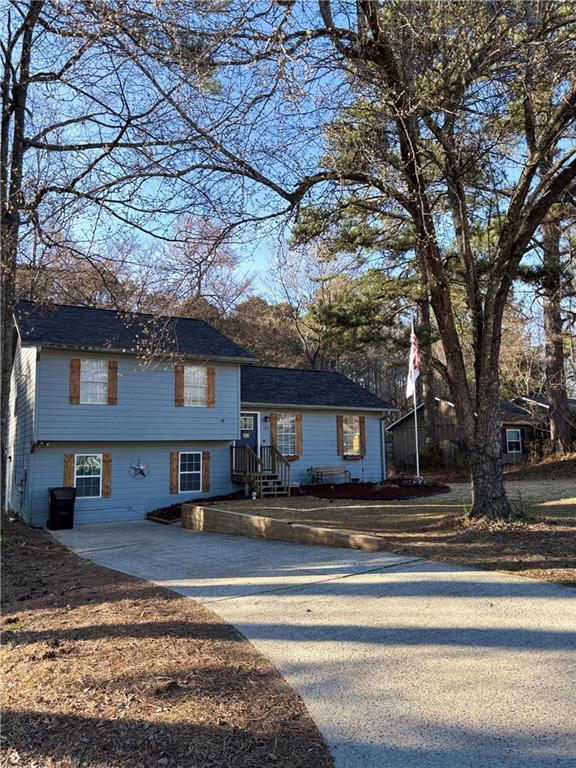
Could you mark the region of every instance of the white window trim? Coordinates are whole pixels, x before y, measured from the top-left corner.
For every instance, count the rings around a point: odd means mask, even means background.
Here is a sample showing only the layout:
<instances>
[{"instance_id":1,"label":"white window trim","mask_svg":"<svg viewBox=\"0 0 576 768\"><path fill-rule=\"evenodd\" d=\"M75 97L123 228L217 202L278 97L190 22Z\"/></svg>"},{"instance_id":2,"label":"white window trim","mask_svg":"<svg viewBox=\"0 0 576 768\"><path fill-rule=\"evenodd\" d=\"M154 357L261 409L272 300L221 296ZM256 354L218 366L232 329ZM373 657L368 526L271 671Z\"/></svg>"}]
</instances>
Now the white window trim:
<instances>
[{"instance_id":1,"label":"white window trim","mask_svg":"<svg viewBox=\"0 0 576 768\"><path fill-rule=\"evenodd\" d=\"M276 432L277 448L283 456L296 456L297 454L298 429L297 424L296 414L288 413L279 413L276 428ZM280 419L280 418L285 417L289 418L293 421L294 429L294 451L285 453L280 449L280 428L281 430Z\"/></svg>"},{"instance_id":2,"label":"white window trim","mask_svg":"<svg viewBox=\"0 0 576 768\"><path fill-rule=\"evenodd\" d=\"M206 408L208 405L208 370L206 366L193 364L184 364L183 383L183 399L185 407L189 407ZM205 377L205 385L204 387L205 393L204 403L193 403L187 402L186 369L188 368L194 368L203 370Z\"/></svg>"},{"instance_id":3,"label":"white window trim","mask_svg":"<svg viewBox=\"0 0 576 768\"><path fill-rule=\"evenodd\" d=\"M95 496L79 496L78 499L87 499L102 498L102 490L103 468L103 454L97 454L84 453L80 454L74 454L74 487L77 487L77 481L78 477L86 477L85 475L77 476L77 456L86 456L95 457L99 458L100 462L99 489L99 494Z\"/></svg>"},{"instance_id":4,"label":"white window trim","mask_svg":"<svg viewBox=\"0 0 576 768\"><path fill-rule=\"evenodd\" d=\"M345 445L343 445L343 456L361 456L361 436L360 417L356 415L344 414L343 417L343 425L342 429L343 433L343 443L347 442L346 441L346 427L345 427L347 419L355 419L357 424L358 447L357 451L347 451Z\"/></svg>"},{"instance_id":5,"label":"white window trim","mask_svg":"<svg viewBox=\"0 0 576 768\"><path fill-rule=\"evenodd\" d=\"M197 493L202 492L202 476L203 474L202 451L182 451L178 453L178 493ZM190 471L182 472L180 468L181 464L181 456L195 454L200 457L200 467L199 471ZM181 480L182 474L191 475L199 475L200 482L198 491L188 490L181 490Z\"/></svg>"},{"instance_id":6,"label":"white window trim","mask_svg":"<svg viewBox=\"0 0 576 768\"><path fill-rule=\"evenodd\" d=\"M80 358L80 370L79 393L79 404L90 405L108 405L108 398L109 376L108 360L101 358ZM95 362L103 363L106 371L106 385L104 395L104 399L96 401L92 400L82 400L82 369L83 363Z\"/></svg>"},{"instance_id":7,"label":"white window trim","mask_svg":"<svg viewBox=\"0 0 576 768\"><path fill-rule=\"evenodd\" d=\"M514 428L506 428L506 452L510 454L522 453L522 433L520 429ZM510 442L519 443L519 450L510 450ZM509 439L509 432L514 432L518 434L518 440L515 439L511 441Z\"/></svg>"}]
</instances>

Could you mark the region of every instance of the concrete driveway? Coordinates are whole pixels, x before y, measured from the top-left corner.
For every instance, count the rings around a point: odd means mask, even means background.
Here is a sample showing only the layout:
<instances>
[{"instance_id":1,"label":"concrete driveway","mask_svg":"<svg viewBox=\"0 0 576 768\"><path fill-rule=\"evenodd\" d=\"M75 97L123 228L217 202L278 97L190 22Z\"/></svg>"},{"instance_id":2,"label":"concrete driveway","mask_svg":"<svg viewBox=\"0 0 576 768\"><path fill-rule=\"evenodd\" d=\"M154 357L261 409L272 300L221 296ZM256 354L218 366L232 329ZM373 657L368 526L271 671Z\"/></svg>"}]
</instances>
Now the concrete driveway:
<instances>
[{"instance_id":1,"label":"concrete driveway","mask_svg":"<svg viewBox=\"0 0 576 768\"><path fill-rule=\"evenodd\" d=\"M72 531L53 532L62 543L99 564L143 578L201 601L226 619L268 656L302 697L328 744L338 768L576 768L576 590L491 572L482 572L384 553L372 553L196 533L178 527L144 523L82 526Z\"/></svg>"}]
</instances>

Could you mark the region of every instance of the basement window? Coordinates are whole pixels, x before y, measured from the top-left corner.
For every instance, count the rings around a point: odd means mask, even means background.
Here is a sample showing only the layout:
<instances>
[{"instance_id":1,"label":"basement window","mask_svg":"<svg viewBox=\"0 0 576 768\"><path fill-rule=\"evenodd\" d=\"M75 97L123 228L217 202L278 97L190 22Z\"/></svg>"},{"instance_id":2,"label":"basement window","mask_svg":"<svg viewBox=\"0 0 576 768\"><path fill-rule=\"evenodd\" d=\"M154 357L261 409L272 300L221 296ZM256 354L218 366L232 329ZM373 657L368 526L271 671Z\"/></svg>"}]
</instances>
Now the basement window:
<instances>
[{"instance_id":1,"label":"basement window","mask_svg":"<svg viewBox=\"0 0 576 768\"><path fill-rule=\"evenodd\" d=\"M97 454L81 455L77 454L75 457L75 483L77 497L92 498L97 498L101 497L102 466L102 454Z\"/></svg>"},{"instance_id":2,"label":"basement window","mask_svg":"<svg viewBox=\"0 0 576 768\"><path fill-rule=\"evenodd\" d=\"M179 492L201 491L201 479L202 457L201 452L194 452L190 453L179 453Z\"/></svg>"}]
</instances>

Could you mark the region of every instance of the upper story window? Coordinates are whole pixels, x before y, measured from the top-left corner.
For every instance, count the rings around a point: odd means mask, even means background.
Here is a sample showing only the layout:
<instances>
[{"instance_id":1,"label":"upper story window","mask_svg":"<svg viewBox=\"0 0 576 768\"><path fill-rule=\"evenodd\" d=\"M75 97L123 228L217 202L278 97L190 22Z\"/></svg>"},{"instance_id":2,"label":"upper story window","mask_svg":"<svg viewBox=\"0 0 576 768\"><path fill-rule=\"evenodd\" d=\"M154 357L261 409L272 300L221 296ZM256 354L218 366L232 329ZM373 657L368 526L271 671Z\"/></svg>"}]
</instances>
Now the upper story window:
<instances>
[{"instance_id":1,"label":"upper story window","mask_svg":"<svg viewBox=\"0 0 576 768\"><path fill-rule=\"evenodd\" d=\"M277 419L277 448L284 456L292 456L296 455L296 416L293 414L278 414Z\"/></svg>"},{"instance_id":2,"label":"upper story window","mask_svg":"<svg viewBox=\"0 0 576 768\"><path fill-rule=\"evenodd\" d=\"M521 453L522 451L521 433L520 429L507 429L506 433L507 453Z\"/></svg>"},{"instance_id":3,"label":"upper story window","mask_svg":"<svg viewBox=\"0 0 576 768\"><path fill-rule=\"evenodd\" d=\"M351 456L360 454L360 417L353 415L345 415L343 418L343 443L344 455L349 455Z\"/></svg>"},{"instance_id":4,"label":"upper story window","mask_svg":"<svg viewBox=\"0 0 576 768\"><path fill-rule=\"evenodd\" d=\"M184 406L206 406L208 397L208 383L207 368L203 366L193 365L184 365Z\"/></svg>"},{"instance_id":5,"label":"upper story window","mask_svg":"<svg viewBox=\"0 0 576 768\"><path fill-rule=\"evenodd\" d=\"M101 404L116 405L118 401L118 360L70 358L70 377L69 402L76 405L81 404Z\"/></svg>"},{"instance_id":6,"label":"upper story window","mask_svg":"<svg viewBox=\"0 0 576 768\"><path fill-rule=\"evenodd\" d=\"M108 404L108 362L105 360L89 359L81 359L80 364L80 403L85 404Z\"/></svg>"}]
</instances>

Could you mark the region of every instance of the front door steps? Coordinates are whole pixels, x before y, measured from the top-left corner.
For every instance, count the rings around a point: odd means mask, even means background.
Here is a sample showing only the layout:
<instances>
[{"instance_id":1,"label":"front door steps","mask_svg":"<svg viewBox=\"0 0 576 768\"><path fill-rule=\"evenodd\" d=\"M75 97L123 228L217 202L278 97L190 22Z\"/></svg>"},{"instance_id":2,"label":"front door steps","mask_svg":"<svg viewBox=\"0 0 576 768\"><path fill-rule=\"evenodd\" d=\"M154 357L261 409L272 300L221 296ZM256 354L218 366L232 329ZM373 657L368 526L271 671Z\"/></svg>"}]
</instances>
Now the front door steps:
<instances>
[{"instance_id":1,"label":"front door steps","mask_svg":"<svg viewBox=\"0 0 576 768\"><path fill-rule=\"evenodd\" d=\"M244 484L246 497L252 492L256 494L258 498L283 496L290 496L290 464L284 456L273 446L261 446L259 456L247 446L241 445L233 445L231 453L231 476L234 483Z\"/></svg>"}]
</instances>

